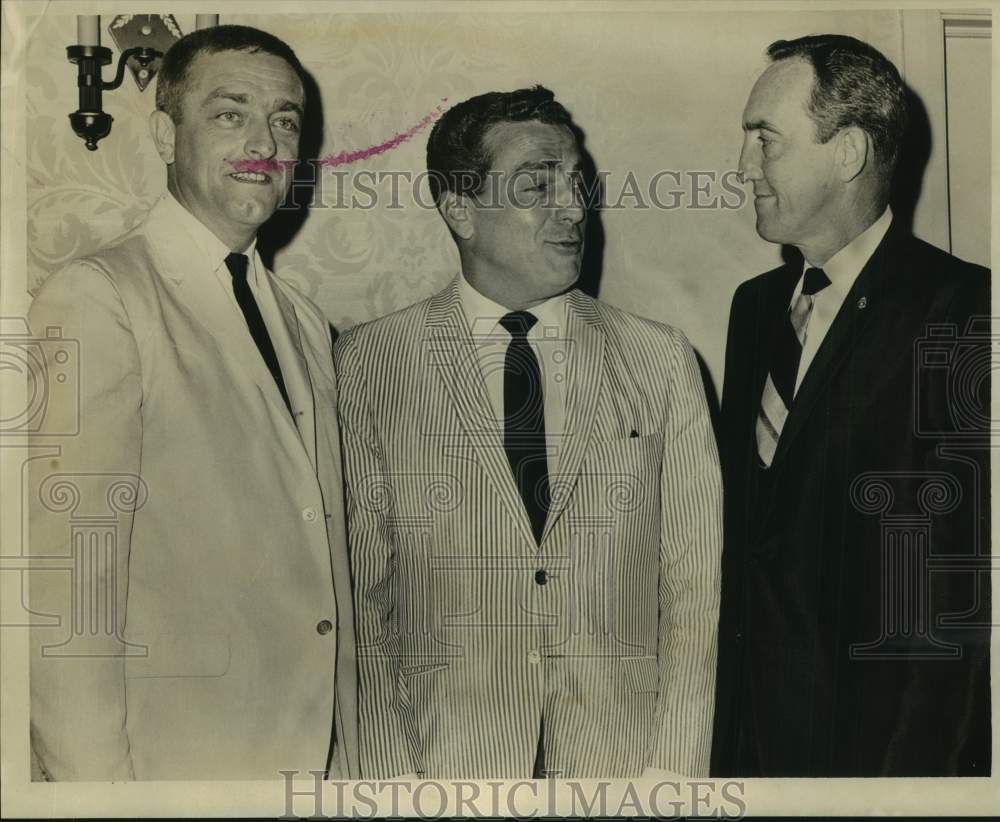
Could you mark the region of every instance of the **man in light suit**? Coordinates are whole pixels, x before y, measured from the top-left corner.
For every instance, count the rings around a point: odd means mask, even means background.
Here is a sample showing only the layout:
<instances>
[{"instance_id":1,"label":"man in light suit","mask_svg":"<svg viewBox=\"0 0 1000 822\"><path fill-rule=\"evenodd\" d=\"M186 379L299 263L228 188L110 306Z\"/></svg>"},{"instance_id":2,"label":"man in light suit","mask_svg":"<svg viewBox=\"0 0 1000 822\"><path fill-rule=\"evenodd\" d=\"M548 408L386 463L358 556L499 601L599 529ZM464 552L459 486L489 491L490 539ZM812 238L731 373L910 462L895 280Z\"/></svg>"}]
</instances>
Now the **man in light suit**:
<instances>
[{"instance_id":1,"label":"man in light suit","mask_svg":"<svg viewBox=\"0 0 1000 822\"><path fill-rule=\"evenodd\" d=\"M754 187L757 232L767 241L793 246L802 252L785 265L742 284L734 296L729 326L722 413L722 451L727 496L713 775L773 777L987 776L990 771L989 648L989 273L912 237L888 208L891 182L906 119L904 86L894 66L873 47L847 36L818 35L770 45L771 63L754 85L745 109L741 171Z\"/></svg>"},{"instance_id":2,"label":"man in light suit","mask_svg":"<svg viewBox=\"0 0 1000 822\"><path fill-rule=\"evenodd\" d=\"M111 246L68 265L45 283L30 309L31 327L79 341L81 369L78 436L56 440L43 428L36 442L57 445L52 457L33 462L30 541L37 568L30 581L31 604L41 626L31 630L31 746L44 775L53 780L282 779L279 769L358 776L354 643L331 342L327 321L311 301L265 268L255 248L257 231L285 197L304 115L304 70L288 45L256 28L222 26L194 32L175 43L163 60L150 132L167 169L167 191L140 225ZM94 512L114 518L116 527L98 543L77 534ZM71 556L78 573L44 570Z\"/></svg>"},{"instance_id":3,"label":"man in light suit","mask_svg":"<svg viewBox=\"0 0 1000 822\"><path fill-rule=\"evenodd\" d=\"M614 309L574 289L580 268L586 214L580 188L581 142L567 112L544 87L476 96L447 111L432 130L427 151L432 196L459 249L461 272L442 292L419 304L346 332L335 345L348 493L348 517L358 619L362 772L371 779L417 774L428 778L627 777L654 771L703 776L707 773L714 683L721 530L721 486L716 448L696 360L686 338L676 330Z\"/></svg>"}]
</instances>

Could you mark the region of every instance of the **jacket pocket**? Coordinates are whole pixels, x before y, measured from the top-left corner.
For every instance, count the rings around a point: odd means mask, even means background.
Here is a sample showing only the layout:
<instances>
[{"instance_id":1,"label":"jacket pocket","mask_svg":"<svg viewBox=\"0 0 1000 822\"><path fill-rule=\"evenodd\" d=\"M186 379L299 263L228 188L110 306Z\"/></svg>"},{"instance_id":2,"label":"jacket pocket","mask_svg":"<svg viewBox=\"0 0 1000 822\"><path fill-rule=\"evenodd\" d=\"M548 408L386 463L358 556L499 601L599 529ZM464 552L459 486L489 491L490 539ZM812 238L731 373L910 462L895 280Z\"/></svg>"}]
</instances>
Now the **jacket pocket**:
<instances>
[{"instance_id":1,"label":"jacket pocket","mask_svg":"<svg viewBox=\"0 0 1000 822\"><path fill-rule=\"evenodd\" d=\"M182 635L174 633L163 633L155 635L130 635L129 640L137 651L126 658L125 679L160 678L217 678L225 676L230 669L232 658L232 649L230 638L226 633L206 632L193 635Z\"/></svg>"},{"instance_id":2,"label":"jacket pocket","mask_svg":"<svg viewBox=\"0 0 1000 822\"><path fill-rule=\"evenodd\" d=\"M622 658L620 662L624 688L630 692L639 693L659 693L659 665L657 657L653 656L636 657Z\"/></svg>"},{"instance_id":3,"label":"jacket pocket","mask_svg":"<svg viewBox=\"0 0 1000 822\"><path fill-rule=\"evenodd\" d=\"M396 679L395 697L397 706L407 712L412 708L411 697L413 692L419 690L429 677L448 668L450 664L446 662L430 662L400 666Z\"/></svg>"},{"instance_id":4,"label":"jacket pocket","mask_svg":"<svg viewBox=\"0 0 1000 822\"><path fill-rule=\"evenodd\" d=\"M400 666L396 680L395 707L401 716L415 770L421 776L427 772L427 760L425 747L426 733L422 731L426 723L424 706L433 699L434 685L438 674L449 667L448 661L438 663L426 663Z\"/></svg>"}]
</instances>

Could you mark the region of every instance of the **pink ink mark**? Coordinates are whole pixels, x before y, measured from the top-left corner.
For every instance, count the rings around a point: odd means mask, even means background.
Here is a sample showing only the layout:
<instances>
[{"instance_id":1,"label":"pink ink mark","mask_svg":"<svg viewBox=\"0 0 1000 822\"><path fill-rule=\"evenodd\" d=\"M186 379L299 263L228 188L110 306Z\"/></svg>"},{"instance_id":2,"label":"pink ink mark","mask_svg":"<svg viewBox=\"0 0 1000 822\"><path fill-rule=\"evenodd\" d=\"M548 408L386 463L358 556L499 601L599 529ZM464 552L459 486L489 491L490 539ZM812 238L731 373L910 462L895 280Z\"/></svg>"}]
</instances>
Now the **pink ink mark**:
<instances>
[{"instance_id":1,"label":"pink ink mark","mask_svg":"<svg viewBox=\"0 0 1000 822\"><path fill-rule=\"evenodd\" d=\"M420 122L405 131L398 133L385 142L360 150L349 152L344 151L316 161L320 166L333 167L349 164L388 152L409 140L439 117L443 111L443 106L439 105L436 109L423 118ZM294 166L298 160L279 160L273 159L228 161L236 172L279 173ZM442 98L441 103L446 103L448 98Z\"/></svg>"},{"instance_id":2,"label":"pink ink mark","mask_svg":"<svg viewBox=\"0 0 1000 822\"><path fill-rule=\"evenodd\" d=\"M363 149L351 152L341 152L337 154L328 156L318 161L322 166L333 167L349 164L388 152L409 140L439 117L444 108L440 105L411 128L397 134L385 142ZM442 104L446 102L448 98L442 98Z\"/></svg>"}]
</instances>

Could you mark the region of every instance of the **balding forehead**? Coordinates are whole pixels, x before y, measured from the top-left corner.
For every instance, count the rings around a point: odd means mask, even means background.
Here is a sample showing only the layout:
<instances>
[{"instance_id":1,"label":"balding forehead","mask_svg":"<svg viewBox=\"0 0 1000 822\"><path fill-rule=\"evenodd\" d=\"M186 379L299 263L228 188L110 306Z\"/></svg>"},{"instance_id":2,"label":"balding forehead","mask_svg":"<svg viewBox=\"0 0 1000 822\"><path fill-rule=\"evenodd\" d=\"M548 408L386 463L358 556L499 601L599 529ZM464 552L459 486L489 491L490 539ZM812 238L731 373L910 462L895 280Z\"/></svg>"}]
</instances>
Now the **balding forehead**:
<instances>
[{"instance_id":1,"label":"balding forehead","mask_svg":"<svg viewBox=\"0 0 1000 822\"><path fill-rule=\"evenodd\" d=\"M779 110L787 106L796 106L808 112L809 95L814 79L814 73L811 65L806 61L799 58L791 58L773 62L763 71L755 83L748 99L743 116L744 124L766 121L777 116Z\"/></svg>"},{"instance_id":2,"label":"balding forehead","mask_svg":"<svg viewBox=\"0 0 1000 822\"><path fill-rule=\"evenodd\" d=\"M264 52L226 50L217 52L203 52L194 59L188 69L188 84L207 90L237 84L247 84L272 90L276 95L285 97L301 104L305 101L305 92L302 82L295 69L282 57Z\"/></svg>"}]
</instances>

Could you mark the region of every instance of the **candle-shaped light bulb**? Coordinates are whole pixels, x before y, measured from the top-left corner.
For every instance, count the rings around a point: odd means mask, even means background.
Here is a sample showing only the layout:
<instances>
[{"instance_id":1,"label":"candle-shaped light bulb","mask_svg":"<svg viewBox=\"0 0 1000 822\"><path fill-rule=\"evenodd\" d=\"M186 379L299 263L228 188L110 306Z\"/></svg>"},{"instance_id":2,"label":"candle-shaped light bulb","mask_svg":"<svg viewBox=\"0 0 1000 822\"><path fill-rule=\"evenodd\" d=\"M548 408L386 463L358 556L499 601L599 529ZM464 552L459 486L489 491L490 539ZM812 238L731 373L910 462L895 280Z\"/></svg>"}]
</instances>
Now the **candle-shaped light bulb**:
<instances>
[{"instance_id":1,"label":"candle-shaped light bulb","mask_svg":"<svg viewBox=\"0 0 1000 822\"><path fill-rule=\"evenodd\" d=\"M82 46L100 46L100 15L77 15L78 44Z\"/></svg>"}]
</instances>

